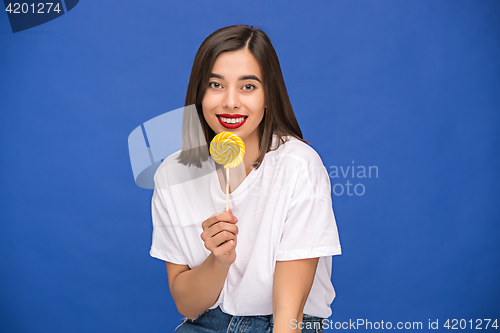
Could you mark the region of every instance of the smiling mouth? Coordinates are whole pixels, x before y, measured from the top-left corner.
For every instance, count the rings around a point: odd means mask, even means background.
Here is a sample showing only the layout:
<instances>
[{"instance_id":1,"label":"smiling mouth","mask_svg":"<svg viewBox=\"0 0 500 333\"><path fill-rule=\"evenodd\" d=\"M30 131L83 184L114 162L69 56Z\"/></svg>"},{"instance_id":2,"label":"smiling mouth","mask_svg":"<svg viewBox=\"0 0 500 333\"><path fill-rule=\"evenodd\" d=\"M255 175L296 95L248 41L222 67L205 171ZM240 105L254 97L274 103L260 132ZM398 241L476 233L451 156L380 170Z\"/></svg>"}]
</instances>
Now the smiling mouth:
<instances>
[{"instance_id":1,"label":"smiling mouth","mask_svg":"<svg viewBox=\"0 0 500 333\"><path fill-rule=\"evenodd\" d=\"M246 121L248 117L249 116L237 115L231 115L225 114L223 115L216 115L218 119L220 124L224 127L228 129L236 129L242 126Z\"/></svg>"},{"instance_id":2,"label":"smiling mouth","mask_svg":"<svg viewBox=\"0 0 500 333\"><path fill-rule=\"evenodd\" d=\"M232 117L225 117L218 115L217 116L220 120L226 124L238 124L243 122L249 116L244 116L236 118Z\"/></svg>"}]
</instances>

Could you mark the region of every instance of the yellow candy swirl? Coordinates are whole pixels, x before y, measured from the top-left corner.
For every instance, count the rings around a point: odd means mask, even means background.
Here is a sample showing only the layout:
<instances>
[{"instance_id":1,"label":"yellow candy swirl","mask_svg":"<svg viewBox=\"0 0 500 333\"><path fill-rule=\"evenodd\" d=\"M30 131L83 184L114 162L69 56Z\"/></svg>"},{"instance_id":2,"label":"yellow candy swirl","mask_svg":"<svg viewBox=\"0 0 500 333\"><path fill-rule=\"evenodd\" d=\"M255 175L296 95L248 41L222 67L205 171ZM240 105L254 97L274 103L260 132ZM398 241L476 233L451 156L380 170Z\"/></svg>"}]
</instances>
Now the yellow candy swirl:
<instances>
[{"instance_id":1,"label":"yellow candy swirl","mask_svg":"<svg viewBox=\"0 0 500 333\"><path fill-rule=\"evenodd\" d=\"M243 159L245 154L245 145L242 139L237 135L231 132L226 131L220 133L215 136L211 142L210 147L210 153L213 159L216 163L221 164L226 168L233 168L239 165Z\"/></svg>"}]
</instances>

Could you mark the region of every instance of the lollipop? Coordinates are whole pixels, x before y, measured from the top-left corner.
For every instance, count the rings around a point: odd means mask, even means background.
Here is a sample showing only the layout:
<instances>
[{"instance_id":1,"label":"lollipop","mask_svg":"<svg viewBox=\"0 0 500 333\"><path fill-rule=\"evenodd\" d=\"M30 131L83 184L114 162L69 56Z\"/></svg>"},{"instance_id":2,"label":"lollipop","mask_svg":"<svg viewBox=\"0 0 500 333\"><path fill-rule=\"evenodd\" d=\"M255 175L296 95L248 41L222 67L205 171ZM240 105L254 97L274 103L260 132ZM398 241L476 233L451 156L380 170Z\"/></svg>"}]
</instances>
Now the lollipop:
<instances>
[{"instance_id":1,"label":"lollipop","mask_svg":"<svg viewBox=\"0 0 500 333\"><path fill-rule=\"evenodd\" d=\"M229 168L233 168L239 165L243 160L245 153L245 146L243 140L237 135L231 132L225 131L216 135L211 142L210 147L210 153L213 159L216 163L221 164L226 168L226 176L227 180L226 189L226 211L229 211Z\"/></svg>"}]
</instances>

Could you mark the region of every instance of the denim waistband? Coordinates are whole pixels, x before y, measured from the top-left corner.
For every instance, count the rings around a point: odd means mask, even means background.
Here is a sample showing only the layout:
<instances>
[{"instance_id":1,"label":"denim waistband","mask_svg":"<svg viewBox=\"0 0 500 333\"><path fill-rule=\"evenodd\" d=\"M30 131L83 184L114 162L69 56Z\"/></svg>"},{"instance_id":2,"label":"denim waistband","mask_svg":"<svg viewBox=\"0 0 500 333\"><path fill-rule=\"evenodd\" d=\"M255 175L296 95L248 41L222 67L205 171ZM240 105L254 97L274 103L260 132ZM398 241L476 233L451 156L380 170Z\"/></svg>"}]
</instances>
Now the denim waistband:
<instances>
[{"instance_id":1,"label":"denim waistband","mask_svg":"<svg viewBox=\"0 0 500 333\"><path fill-rule=\"evenodd\" d=\"M262 333L267 332L271 332L274 325L273 319L273 315L235 316L223 312L219 306L215 308L207 310L193 319L184 318L181 324L176 328L175 332L214 332L210 329L216 329L216 331L233 332L257 332ZM319 323L314 325L317 329L325 319L307 314L303 314L302 322L304 327L307 327L307 323ZM304 333L309 332L322 332L322 330L315 329L317 330L303 330ZM299 324L299 322L295 322L294 324Z\"/></svg>"}]
</instances>

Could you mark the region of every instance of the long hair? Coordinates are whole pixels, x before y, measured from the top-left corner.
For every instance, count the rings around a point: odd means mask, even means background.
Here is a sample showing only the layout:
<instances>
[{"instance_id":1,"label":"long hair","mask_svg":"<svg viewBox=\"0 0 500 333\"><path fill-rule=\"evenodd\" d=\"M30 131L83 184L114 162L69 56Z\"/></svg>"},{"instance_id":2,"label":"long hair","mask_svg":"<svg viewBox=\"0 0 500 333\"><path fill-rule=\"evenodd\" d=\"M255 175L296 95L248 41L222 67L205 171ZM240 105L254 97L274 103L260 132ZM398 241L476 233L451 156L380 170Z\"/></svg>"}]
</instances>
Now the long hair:
<instances>
[{"instance_id":1,"label":"long hair","mask_svg":"<svg viewBox=\"0 0 500 333\"><path fill-rule=\"evenodd\" d=\"M177 160L186 165L195 165L201 168L201 162L207 160L209 153L209 144L215 135L203 116L202 101L209 83L210 73L217 58L221 53L248 49L259 63L263 77L263 84L267 106L263 119L259 125L259 146L260 154L254 165L257 169L262 162L266 153L272 149L273 135L276 134L279 139L278 144L275 149L286 142L283 137L292 136L306 143L303 137L291 105L276 52L269 38L262 30L247 25L235 25L222 28L214 32L204 40L199 49L194 60L187 91L185 105L195 107L197 112L184 112L182 134L182 151ZM201 126L203 134L195 132Z\"/></svg>"}]
</instances>

